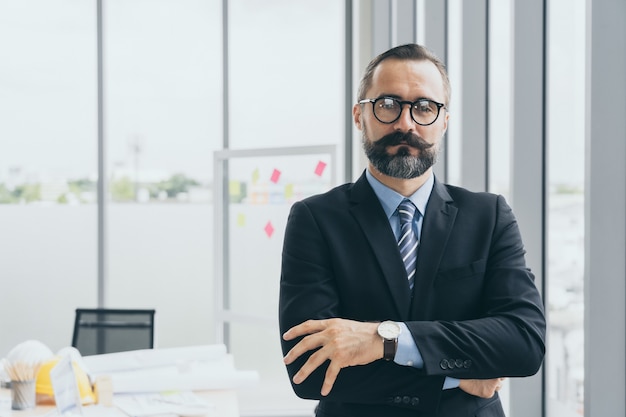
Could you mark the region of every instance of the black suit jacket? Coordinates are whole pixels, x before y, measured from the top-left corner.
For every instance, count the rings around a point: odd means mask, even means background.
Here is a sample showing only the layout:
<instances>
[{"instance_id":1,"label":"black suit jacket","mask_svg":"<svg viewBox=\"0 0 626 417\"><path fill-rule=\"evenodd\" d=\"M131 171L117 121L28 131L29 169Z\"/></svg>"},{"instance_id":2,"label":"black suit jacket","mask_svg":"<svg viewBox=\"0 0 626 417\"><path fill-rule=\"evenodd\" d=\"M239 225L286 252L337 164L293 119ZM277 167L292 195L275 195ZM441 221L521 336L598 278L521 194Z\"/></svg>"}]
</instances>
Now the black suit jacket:
<instances>
[{"instance_id":1,"label":"black suit jacket","mask_svg":"<svg viewBox=\"0 0 626 417\"><path fill-rule=\"evenodd\" d=\"M370 364L342 369L330 394L322 399L320 392L326 366L321 367L300 385L291 384L298 397L320 399L317 416L438 416L504 416L498 396L488 399L473 397L458 389L441 390L446 376L464 379L529 376L537 372L544 357L545 320L542 303L532 274L525 264L525 252L514 215L503 197L487 193L473 193L461 188L445 185L436 180L423 218L414 290L410 290L393 231L373 189L363 174L356 183L343 185L323 194L293 204L285 232L280 289L279 317L281 334L291 327L307 320L337 317L363 321L395 320L406 323L424 359L424 369L418 369L380 360ZM286 368L291 379L306 359L307 354ZM298 340L281 343L284 355Z\"/></svg>"}]
</instances>

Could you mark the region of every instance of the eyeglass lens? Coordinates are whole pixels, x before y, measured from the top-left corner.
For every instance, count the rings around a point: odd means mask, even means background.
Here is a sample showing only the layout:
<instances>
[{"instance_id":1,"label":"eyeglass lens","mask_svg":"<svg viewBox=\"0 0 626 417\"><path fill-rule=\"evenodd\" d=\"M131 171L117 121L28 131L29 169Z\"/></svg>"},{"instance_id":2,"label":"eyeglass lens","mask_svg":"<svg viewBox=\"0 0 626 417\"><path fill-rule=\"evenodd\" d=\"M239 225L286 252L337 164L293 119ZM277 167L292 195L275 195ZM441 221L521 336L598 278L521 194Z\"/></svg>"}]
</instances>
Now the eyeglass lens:
<instances>
[{"instance_id":1,"label":"eyeglass lens","mask_svg":"<svg viewBox=\"0 0 626 417\"><path fill-rule=\"evenodd\" d=\"M392 123L400 117L403 106L399 100L393 98L384 97L377 99L374 103L374 114L381 122L388 123ZM440 110L436 103L427 99L415 101L410 107L413 119L419 124L426 125L433 123L437 118Z\"/></svg>"}]
</instances>

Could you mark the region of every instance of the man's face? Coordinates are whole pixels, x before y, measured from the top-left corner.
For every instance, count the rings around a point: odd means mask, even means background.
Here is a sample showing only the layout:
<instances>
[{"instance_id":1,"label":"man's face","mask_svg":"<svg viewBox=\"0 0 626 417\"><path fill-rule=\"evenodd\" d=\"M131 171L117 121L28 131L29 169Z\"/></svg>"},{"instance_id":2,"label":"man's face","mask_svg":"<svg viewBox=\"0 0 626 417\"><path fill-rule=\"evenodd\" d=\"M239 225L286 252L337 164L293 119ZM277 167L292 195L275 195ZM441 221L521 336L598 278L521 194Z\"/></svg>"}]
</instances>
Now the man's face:
<instances>
[{"instance_id":1,"label":"man's face","mask_svg":"<svg viewBox=\"0 0 626 417\"><path fill-rule=\"evenodd\" d=\"M355 104L353 111L354 121L358 129L362 130L364 150L372 166L384 175L405 179L419 177L428 171L436 161L440 146L440 141L446 131L449 114L442 108L437 119L433 124L426 126L419 125L412 119L409 106L404 104L399 119L389 124L382 123L373 115L373 107L371 103ZM371 86L366 95L369 100L381 97L391 97L403 101L413 102L419 99L428 99L445 104L445 91L443 81L438 69L432 62L425 60L421 61L409 60L387 59L378 65L374 72Z\"/></svg>"}]
</instances>

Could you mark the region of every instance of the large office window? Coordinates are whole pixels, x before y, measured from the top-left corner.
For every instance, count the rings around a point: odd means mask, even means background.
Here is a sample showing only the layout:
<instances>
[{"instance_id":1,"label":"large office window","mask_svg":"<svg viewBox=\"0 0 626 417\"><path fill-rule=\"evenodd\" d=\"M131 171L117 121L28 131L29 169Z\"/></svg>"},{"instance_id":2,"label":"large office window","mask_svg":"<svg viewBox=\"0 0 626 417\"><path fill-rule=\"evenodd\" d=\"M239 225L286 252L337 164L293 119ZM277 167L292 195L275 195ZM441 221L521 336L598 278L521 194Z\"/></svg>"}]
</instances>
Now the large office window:
<instances>
[{"instance_id":1,"label":"large office window","mask_svg":"<svg viewBox=\"0 0 626 417\"><path fill-rule=\"evenodd\" d=\"M37 337L55 351L70 344L74 308L96 306L103 297L105 307L156 309L156 347L215 343L213 155L226 144L236 149L330 145L333 152L342 152L346 111L344 102L344 3L333 1L223 2L229 6L231 43L224 43L222 1L110 0L101 3L103 28L99 34L97 2L9 1L0 3L0 108L5 116L0 124L0 238L4 250L2 277L11 281L11 291L0 291L0 306L5 317L18 307L29 311L4 327L0 342L1 355L17 343ZM328 152L289 160L269 159L270 176L259 177L259 183L284 187L278 197L257 188L245 202L259 219L278 217L270 226L255 230L252 214L244 221L250 228L239 228L240 217L233 217L235 233L244 230L271 241L274 259L267 259L275 267L280 262L281 225L293 200L328 188L335 179L329 172L340 172L340 158L330 158ZM239 368L260 369L264 381L252 391L241 395L242 413L250 409L276 409L277 399L291 394L280 353L278 329L232 324L232 350ZM275 317L279 270L240 263L258 274L235 277L232 303ZM98 203L106 208L103 220L105 252L104 294L98 294ZM227 126L232 133L225 139L223 52L225 46L231 55L230 116ZM232 167L236 175L247 173L246 181L268 172L268 158L259 157ZM97 201L98 156L103 156L106 185L104 201ZM262 305L248 302L251 287L245 284L254 277L254 285L270 293ZM101 64L102 75L102 119L98 120L98 83ZM102 123L104 154L98 155L98 122ZM277 167L283 170L279 181L271 169ZM102 42L102 61L98 62L99 35ZM305 171L305 180L290 169Z\"/></svg>"},{"instance_id":2,"label":"large office window","mask_svg":"<svg viewBox=\"0 0 626 417\"><path fill-rule=\"evenodd\" d=\"M552 417L573 417L583 415L584 349L583 316L584 310L583 286L584 260L584 195L585 73L585 0L549 0L548 5L548 132L548 268L547 306L549 321L549 341L547 357L547 393L548 415Z\"/></svg>"},{"instance_id":3,"label":"large office window","mask_svg":"<svg viewBox=\"0 0 626 417\"><path fill-rule=\"evenodd\" d=\"M489 40L488 85L489 92L488 101L488 151L489 155L488 164L488 191L502 195L510 201L511 159L511 135L512 73L512 7L512 0L490 2L489 10Z\"/></svg>"},{"instance_id":4,"label":"large office window","mask_svg":"<svg viewBox=\"0 0 626 417\"><path fill-rule=\"evenodd\" d=\"M156 346L165 347L210 343L214 340L212 294L213 239L212 228L212 152L222 145L222 76L221 55L221 3L216 1L186 0L174 2L167 0L110 0L103 2L104 84L104 125L108 181L107 218L107 247L108 266L106 306L122 308L156 308Z\"/></svg>"},{"instance_id":5,"label":"large office window","mask_svg":"<svg viewBox=\"0 0 626 417\"><path fill-rule=\"evenodd\" d=\"M445 141L447 161L446 162L447 174L445 181L451 184L458 185L462 184L461 172L462 156L462 126L463 122L462 113L462 104L463 97L462 92L463 88L462 79L462 11L463 3L459 0L450 0L448 3L448 11L447 15L448 23L447 43L448 51L446 63L452 90L450 108L450 121Z\"/></svg>"},{"instance_id":6,"label":"large office window","mask_svg":"<svg viewBox=\"0 0 626 417\"><path fill-rule=\"evenodd\" d=\"M488 9L488 56L487 129L487 175L488 187L487 191L502 195L507 199L508 203L512 203L511 192L511 151L512 129L511 122L512 86L512 0L490 1ZM505 411L510 412L510 383L506 381L500 394Z\"/></svg>"},{"instance_id":7,"label":"large office window","mask_svg":"<svg viewBox=\"0 0 626 417\"><path fill-rule=\"evenodd\" d=\"M54 350L70 344L74 311L72 307L80 304L93 305L97 298L96 260L97 234L96 185L97 177L96 22L95 1L41 0L7 0L0 2L0 280L0 314L3 318L0 342L0 358L21 341L34 338L45 340Z\"/></svg>"},{"instance_id":8,"label":"large office window","mask_svg":"<svg viewBox=\"0 0 626 417\"><path fill-rule=\"evenodd\" d=\"M233 0L228 2L229 7L230 107L230 149L269 147L286 147L340 143L346 112L343 93L345 75L343 69L344 55L343 2L328 0L317 1L299 0L286 0L267 2L260 2L256 0Z\"/></svg>"},{"instance_id":9,"label":"large office window","mask_svg":"<svg viewBox=\"0 0 626 417\"><path fill-rule=\"evenodd\" d=\"M261 380L258 387L240 392L240 408L243 415L270 415L278 413L310 414L315 403L298 399L292 391L281 358L277 317L278 290L283 233L290 205L311 193L324 192L333 182L329 172L341 172L342 167L332 166L329 153L309 155L299 154L297 147L334 145L339 154L343 153L345 117L348 112L344 98L345 56L344 2L333 0L280 0L269 2L253 0L232 0L228 2L229 110L229 149L235 151L229 160L230 202L227 211L228 227L226 231L230 243L224 261L228 268L225 305L235 314L226 320L229 346L239 367L259 370ZM237 151L260 148L290 148L291 155L273 155L239 158Z\"/></svg>"}]
</instances>

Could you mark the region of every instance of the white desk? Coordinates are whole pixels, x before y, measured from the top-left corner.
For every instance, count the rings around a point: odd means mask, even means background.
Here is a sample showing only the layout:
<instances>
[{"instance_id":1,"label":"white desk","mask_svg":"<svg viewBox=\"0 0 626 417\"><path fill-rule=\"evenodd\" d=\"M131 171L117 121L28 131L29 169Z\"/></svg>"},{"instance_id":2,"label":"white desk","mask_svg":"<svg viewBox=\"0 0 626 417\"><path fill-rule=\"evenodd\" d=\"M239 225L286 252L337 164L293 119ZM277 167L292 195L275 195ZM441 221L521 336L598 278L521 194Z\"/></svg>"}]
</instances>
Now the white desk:
<instances>
[{"instance_id":1,"label":"white desk","mask_svg":"<svg viewBox=\"0 0 626 417\"><path fill-rule=\"evenodd\" d=\"M212 390L208 391L196 392L196 394L214 406L210 410L206 415L208 417L239 417L239 413L236 390ZM21 417L48 416L52 417L57 415L55 406L37 406L36 408L28 410L11 410L10 390L4 389L0 389L0 417ZM84 417L129 417L125 413L115 407L105 407L97 406L83 406L84 413Z\"/></svg>"}]
</instances>

